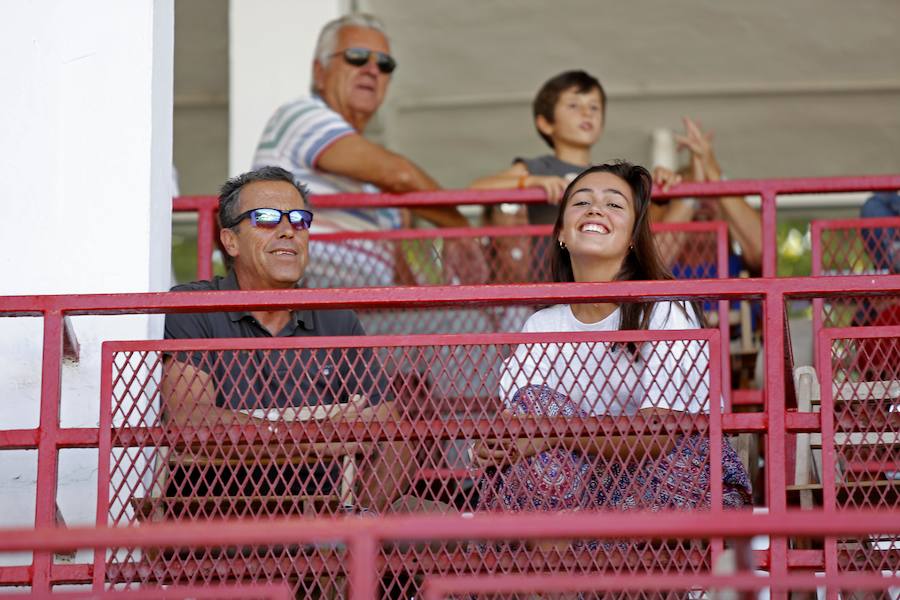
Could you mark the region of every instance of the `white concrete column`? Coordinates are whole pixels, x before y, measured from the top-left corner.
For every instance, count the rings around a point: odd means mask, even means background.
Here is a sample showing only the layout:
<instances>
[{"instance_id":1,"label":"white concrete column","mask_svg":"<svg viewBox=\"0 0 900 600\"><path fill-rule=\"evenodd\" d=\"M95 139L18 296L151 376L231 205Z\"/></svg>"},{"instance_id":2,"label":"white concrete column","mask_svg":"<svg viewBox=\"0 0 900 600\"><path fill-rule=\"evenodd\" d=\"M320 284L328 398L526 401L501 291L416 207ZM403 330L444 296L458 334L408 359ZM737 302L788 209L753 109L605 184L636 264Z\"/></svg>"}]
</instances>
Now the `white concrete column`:
<instances>
[{"instance_id":1,"label":"white concrete column","mask_svg":"<svg viewBox=\"0 0 900 600\"><path fill-rule=\"evenodd\" d=\"M229 83L230 136L229 141L229 174L235 175L250 169L255 149L266 122L278 106L294 98L308 94L311 80L313 52L319 31L324 24L346 12L346 2L341 0L230 0L229 26L230 38Z\"/></svg>"},{"instance_id":2,"label":"white concrete column","mask_svg":"<svg viewBox=\"0 0 900 600\"><path fill-rule=\"evenodd\" d=\"M170 284L172 125L174 14L173 0L38 0L6 3L0 25L0 75L4 91L0 98L0 167L2 217L0 221L0 295L139 292L167 290ZM97 426L99 417L100 343L104 340L158 338L162 332L160 316L78 317L73 320L82 351L79 363L63 365L62 420L64 426ZM5 427L36 427L40 394L41 322L37 319L0 318L0 423ZM34 452L0 452L0 525L28 524L33 516L35 459ZM76 451L60 460L60 507L69 523L93 522L96 491L96 451Z\"/></svg>"}]
</instances>

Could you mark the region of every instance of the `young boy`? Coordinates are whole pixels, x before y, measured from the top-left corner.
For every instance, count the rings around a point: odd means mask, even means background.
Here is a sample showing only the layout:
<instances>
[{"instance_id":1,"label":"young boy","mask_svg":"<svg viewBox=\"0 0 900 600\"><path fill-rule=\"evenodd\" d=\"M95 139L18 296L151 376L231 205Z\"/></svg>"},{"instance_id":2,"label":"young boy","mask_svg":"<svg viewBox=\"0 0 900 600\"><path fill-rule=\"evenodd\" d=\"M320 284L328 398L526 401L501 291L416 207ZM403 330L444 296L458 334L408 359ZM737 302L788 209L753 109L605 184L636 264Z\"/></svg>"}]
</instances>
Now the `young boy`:
<instances>
[{"instance_id":1,"label":"young boy","mask_svg":"<svg viewBox=\"0 0 900 600\"><path fill-rule=\"evenodd\" d=\"M558 204L569 180L591 164L591 148L602 134L606 104L605 92L599 81L584 71L577 70L563 72L547 81L538 92L533 103L535 126L539 134L553 150L553 154L546 154L533 159L515 158L511 167L497 174L481 178L472 183L471 188L494 189L540 187L546 191L549 203L528 204L528 221L533 224L552 224L556 218Z\"/></svg>"}]
</instances>

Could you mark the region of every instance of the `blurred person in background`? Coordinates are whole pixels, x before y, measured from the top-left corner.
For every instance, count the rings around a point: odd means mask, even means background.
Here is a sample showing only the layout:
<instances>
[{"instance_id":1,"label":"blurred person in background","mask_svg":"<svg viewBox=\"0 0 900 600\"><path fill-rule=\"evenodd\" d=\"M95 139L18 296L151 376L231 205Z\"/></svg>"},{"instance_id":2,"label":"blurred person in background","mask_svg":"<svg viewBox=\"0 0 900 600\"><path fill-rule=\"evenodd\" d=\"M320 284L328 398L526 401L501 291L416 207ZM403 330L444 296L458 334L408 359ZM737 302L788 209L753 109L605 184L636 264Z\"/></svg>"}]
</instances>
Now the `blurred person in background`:
<instances>
[{"instance_id":1,"label":"blurred person in background","mask_svg":"<svg viewBox=\"0 0 900 600\"><path fill-rule=\"evenodd\" d=\"M897 237L897 228L875 228L863 232L867 250L873 263L873 267L878 270L886 270L892 273L900 273L900 241ZM900 217L900 194L893 192L878 192L867 198L860 210L860 217L865 218Z\"/></svg>"},{"instance_id":2,"label":"blurred person in background","mask_svg":"<svg viewBox=\"0 0 900 600\"><path fill-rule=\"evenodd\" d=\"M723 221L728 225L729 237L729 276L735 277L745 270L752 276L758 276L762 269L762 228L760 212L749 205L744 197L730 196L717 199L709 198L684 198L652 203L650 215L652 222L666 222L670 223L719 220ZM679 149L687 149L690 155L689 164L678 172L684 182L714 182L723 180L722 170L713 150L712 133L707 133L702 130L699 123L684 116L684 133L675 136ZM657 168L657 173L669 171Z\"/></svg>"}]
</instances>

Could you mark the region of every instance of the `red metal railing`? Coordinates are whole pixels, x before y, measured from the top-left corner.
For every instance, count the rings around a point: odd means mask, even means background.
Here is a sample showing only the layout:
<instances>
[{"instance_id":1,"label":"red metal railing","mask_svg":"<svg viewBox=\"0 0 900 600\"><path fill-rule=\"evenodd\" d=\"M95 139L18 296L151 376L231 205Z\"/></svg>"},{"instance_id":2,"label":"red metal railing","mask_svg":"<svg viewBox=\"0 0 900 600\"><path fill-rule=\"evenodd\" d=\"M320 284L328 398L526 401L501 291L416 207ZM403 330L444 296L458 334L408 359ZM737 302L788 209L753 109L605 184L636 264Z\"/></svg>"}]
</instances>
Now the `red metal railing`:
<instances>
[{"instance_id":1,"label":"red metal railing","mask_svg":"<svg viewBox=\"0 0 900 600\"><path fill-rule=\"evenodd\" d=\"M852 274L868 274L877 275L896 272L900 262L895 263L893 259L893 245L900 251L900 217L812 220L811 228L812 274L826 276ZM877 298L861 298L849 296L826 302L816 298L813 303L813 321L814 331L819 331L823 326L832 327L867 324L885 326L900 324L900 305L896 296Z\"/></svg>"},{"instance_id":2,"label":"red metal railing","mask_svg":"<svg viewBox=\"0 0 900 600\"><path fill-rule=\"evenodd\" d=\"M611 282L599 284L546 284L475 287L462 286L377 289L258 291L58 296L25 296L0 298L0 314L8 316L42 316L44 331L41 388L40 425L35 429L0 430L0 450L27 449L38 450L35 527L44 533L54 528L58 454L63 448L99 448L103 436L111 432L106 428L62 428L59 419L63 334L62 319L67 315L221 311L264 307L270 310L291 309L299 305L313 309L338 308L441 307L468 303L480 305L519 305L609 301L641 301L649 298L760 299L764 306L766 376L766 412L722 415L722 430L765 433L767 508L773 517L786 518L786 434L820 431L827 441L826 419L814 413L794 413L786 410L785 334L784 305L786 299L880 294L900 291L900 276L886 275L878 278L849 276L744 280L702 280L686 282ZM0 585L30 585L38 592L49 590L54 583L91 581L98 576L91 565L54 564L48 552L36 552L31 567L0 567ZM813 568L822 563L807 551L789 551L785 541L773 540L764 562L774 577L786 576L790 567L805 564ZM831 355L819 355L819 373L831 372ZM422 344L453 341L444 336L430 336L416 339ZM824 556L826 566L836 558Z\"/></svg>"},{"instance_id":3,"label":"red metal railing","mask_svg":"<svg viewBox=\"0 0 900 600\"><path fill-rule=\"evenodd\" d=\"M716 330L468 335L416 339L391 337L111 342L104 344L97 524L134 525L157 519L182 521L236 518L266 521L283 514L333 515L352 507L376 508L381 515L412 510L438 512L511 510L693 508L721 515L724 495L722 422L718 370L708 366L720 364ZM96 556L95 583L138 582L142 584L216 577L199 566L216 559L220 570L248 574L268 563L291 565L260 572L259 577L296 579L299 593L311 595L321 579L338 580L344 572L333 547L303 549L267 549L261 556L137 555L129 549L113 549L108 557ZM443 477L431 477L425 497L414 491L425 470L440 470L447 452L442 443L461 444L470 449L486 442L532 446L556 437L572 439L574 446L564 451L550 444L534 459L492 458L489 465L461 464ZM459 574L472 568L472 556L481 551L430 547L387 552L384 559L398 569L408 563L427 573ZM197 389L192 384L197 370L212 374L222 405L268 416L263 422L233 424L196 403ZM685 411L667 419L615 414L622 401L658 406L682 403ZM698 551L697 563L677 565L675 557L692 551L690 545L659 548L652 562L676 571L700 569L705 556ZM641 457L639 466L614 459L590 459L614 450L625 435L636 437L630 452ZM484 551L500 557L514 556L526 571L541 562L538 556L507 545ZM340 399L361 392L380 404L364 419ZM686 503L672 502L669 487L643 478L649 473L670 473ZM641 342L641 368L631 365L617 346L630 341ZM582 556L584 570L603 570L604 549ZM359 448L362 443L396 448L397 462ZM684 440L657 458L650 455L653 444L676 437ZM598 481L594 498L592 472L622 468L615 481ZM578 465L566 483L546 482L547 473ZM550 360L561 381L535 374ZM538 479L548 487L520 486L519 476ZM299 398L311 405L285 408L281 398ZM579 474L592 482L573 492ZM166 368L159 364L163 354L174 357ZM313 408L320 417L296 415ZM187 569L184 560L196 561L198 569ZM589 435L600 448L588 450ZM537 397L536 387L554 395ZM179 396L179 379L189 388Z\"/></svg>"},{"instance_id":4,"label":"red metal railing","mask_svg":"<svg viewBox=\"0 0 900 600\"><path fill-rule=\"evenodd\" d=\"M360 232L343 232L311 235L310 240L313 259L304 279L305 287L318 288L475 283L537 283L551 281L549 259L540 260L546 253L552 231L549 225L526 225ZM725 222L710 222L653 224L660 253L688 275L682 278L728 277L728 231ZM449 279L441 246L448 240L476 240L483 251L490 273L487 281L479 281L469 265L453 265L458 281L454 282ZM403 278L395 277L395 257L402 254L411 271ZM520 250L509 257L509 247ZM316 244L328 244L327 248L315 249Z\"/></svg>"},{"instance_id":5,"label":"red metal railing","mask_svg":"<svg viewBox=\"0 0 900 600\"><path fill-rule=\"evenodd\" d=\"M779 195L850 192L889 191L900 189L900 175L877 176L769 179L765 180L738 180L717 182L684 184L670 188L668 192L654 191L654 198L745 196L761 196L763 257L763 277L774 277L777 273L776 237L777 233L776 203ZM495 204L507 202L536 203L546 201L543 189L523 190L452 190L403 194L345 194L313 197L312 203L319 208L363 208ZM198 280L212 277L212 254L216 225L217 198L213 196L192 196L173 199L173 210L177 212L198 212Z\"/></svg>"},{"instance_id":6,"label":"red metal railing","mask_svg":"<svg viewBox=\"0 0 900 600\"><path fill-rule=\"evenodd\" d=\"M786 544L789 538L821 539L862 538L874 534L900 536L900 517L897 512L858 512L832 515L827 518L819 511L788 512L778 515L746 515L740 519L712 520L707 513L634 514L632 519L613 514L499 515L490 518L424 515L397 516L374 519L340 518L218 523L214 528L205 523L148 525L140 528L7 529L0 537L0 552L32 550L43 554L75 547L103 552L110 548L137 547L152 553L165 548L244 547L343 542L348 549L347 567L351 599L368 600L378 597L378 548L389 543L432 543L437 540L548 540L575 539L584 536L630 540L691 537L702 539L721 537L748 539L752 536L769 536L771 543ZM421 587L425 598L442 598L451 593L572 592L628 589L641 591L656 590L709 591L719 589L769 590L772 597L786 597L786 592L826 589L826 598L838 598L838 594L864 590L888 590L900 585L896 563L884 572L857 573L842 571L832 564L822 575L793 573L761 574L738 561L738 565L684 575L649 573L638 570L613 576L576 573L543 574L537 573L425 577ZM177 591L170 595L156 587L141 591L117 593L147 598L151 591L164 592L156 597L181 597ZM279 588L256 587L259 597L284 597Z\"/></svg>"}]
</instances>

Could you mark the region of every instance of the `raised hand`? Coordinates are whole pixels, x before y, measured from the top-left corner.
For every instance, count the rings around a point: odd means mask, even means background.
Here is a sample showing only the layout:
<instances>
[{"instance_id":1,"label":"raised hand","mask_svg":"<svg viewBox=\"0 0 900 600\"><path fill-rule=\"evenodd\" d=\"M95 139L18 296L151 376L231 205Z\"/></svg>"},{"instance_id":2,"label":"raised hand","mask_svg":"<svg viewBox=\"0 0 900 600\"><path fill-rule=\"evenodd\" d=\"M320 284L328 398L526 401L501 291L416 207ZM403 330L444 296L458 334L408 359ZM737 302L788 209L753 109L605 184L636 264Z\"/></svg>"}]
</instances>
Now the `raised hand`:
<instances>
[{"instance_id":1,"label":"raised hand","mask_svg":"<svg viewBox=\"0 0 900 600\"><path fill-rule=\"evenodd\" d=\"M665 167L657 166L653 170L653 181L663 192L668 191L669 187L681 183L682 179L679 174Z\"/></svg>"},{"instance_id":2,"label":"raised hand","mask_svg":"<svg viewBox=\"0 0 900 600\"><path fill-rule=\"evenodd\" d=\"M703 131L699 123L688 117L682 117L685 130L684 134L676 134L675 138L679 148L687 148L691 154L691 162L693 174L695 181L718 181L721 177L721 171L713 149L713 133Z\"/></svg>"}]
</instances>

